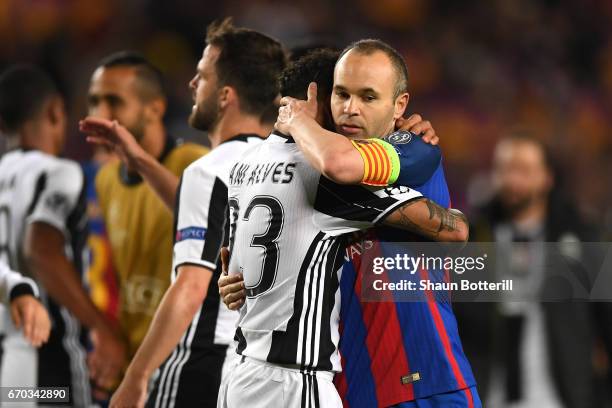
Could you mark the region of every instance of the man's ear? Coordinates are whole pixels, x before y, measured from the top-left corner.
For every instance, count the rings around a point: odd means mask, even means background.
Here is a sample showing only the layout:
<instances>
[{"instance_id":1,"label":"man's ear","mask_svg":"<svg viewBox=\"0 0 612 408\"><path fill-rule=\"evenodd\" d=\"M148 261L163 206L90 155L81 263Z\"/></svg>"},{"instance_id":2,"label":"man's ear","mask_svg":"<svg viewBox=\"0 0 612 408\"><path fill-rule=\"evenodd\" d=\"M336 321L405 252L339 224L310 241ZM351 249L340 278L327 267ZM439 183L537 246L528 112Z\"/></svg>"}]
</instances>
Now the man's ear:
<instances>
[{"instance_id":1,"label":"man's ear","mask_svg":"<svg viewBox=\"0 0 612 408\"><path fill-rule=\"evenodd\" d=\"M150 121L162 121L166 111L167 107L167 102L165 98L161 97L156 97L147 103L145 110L146 112L147 118Z\"/></svg>"},{"instance_id":2,"label":"man's ear","mask_svg":"<svg viewBox=\"0 0 612 408\"><path fill-rule=\"evenodd\" d=\"M407 92L400 95L395 99L394 114L393 119L396 120L402 117L404 114L406 110L409 100L409 95Z\"/></svg>"},{"instance_id":3,"label":"man's ear","mask_svg":"<svg viewBox=\"0 0 612 408\"><path fill-rule=\"evenodd\" d=\"M223 86L219 91L218 100L220 109L224 109L233 103L237 103L238 99L237 94L234 88L229 86Z\"/></svg>"}]
</instances>

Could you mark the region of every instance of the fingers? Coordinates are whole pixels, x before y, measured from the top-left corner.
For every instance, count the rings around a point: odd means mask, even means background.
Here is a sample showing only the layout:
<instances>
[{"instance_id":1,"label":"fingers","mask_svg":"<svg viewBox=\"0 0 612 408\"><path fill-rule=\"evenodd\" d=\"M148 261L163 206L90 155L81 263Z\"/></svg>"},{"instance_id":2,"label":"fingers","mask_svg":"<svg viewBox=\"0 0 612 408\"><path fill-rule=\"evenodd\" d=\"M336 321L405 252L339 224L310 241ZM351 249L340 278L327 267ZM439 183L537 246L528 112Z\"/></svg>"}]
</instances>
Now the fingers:
<instances>
[{"instance_id":1,"label":"fingers","mask_svg":"<svg viewBox=\"0 0 612 408\"><path fill-rule=\"evenodd\" d=\"M397 129L410 131L418 135L421 135L424 142L434 145L437 145L439 142L439 138L436 133L431 123L431 122L422 119L421 115L417 114L412 114L409 118L405 119L400 118L396 122L396 127Z\"/></svg>"},{"instance_id":2,"label":"fingers","mask_svg":"<svg viewBox=\"0 0 612 408\"><path fill-rule=\"evenodd\" d=\"M106 389L111 389L118 377L120 367L111 360L113 359L102 358L100 350L93 350L88 357L88 363L91 379L100 387Z\"/></svg>"},{"instance_id":3,"label":"fingers","mask_svg":"<svg viewBox=\"0 0 612 408\"><path fill-rule=\"evenodd\" d=\"M236 289L224 295L224 302L228 305L235 302L242 300L247 297L246 296L246 291L243 287L239 286L237 286ZM238 284L233 284L235 285L242 285L242 283Z\"/></svg>"},{"instance_id":4,"label":"fingers","mask_svg":"<svg viewBox=\"0 0 612 408\"><path fill-rule=\"evenodd\" d=\"M21 317L21 313L19 305L16 301L12 301L10 307L11 317L16 328L18 329L21 327L22 323Z\"/></svg>"},{"instance_id":5,"label":"fingers","mask_svg":"<svg viewBox=\"0 0 612 408\"><path fill-rule=\"evenodd\" d=\"M27 340L34 345L35 341L35 331L37 316L35 309L37 305L31 303L37 301L33 299L26 305L24 312L23 327L24 331L24 335Z\"/></svg>"},{"instance_id":6,"label":"fingers","mask_svg":"<svg viewBox=\"0 0 612 408\"><path fill-rule=\"evenodd\" d=\"M100 126L104 127L109 128L112 126L112 121L107 119L96 117L91 116L87 116L87 117L80 121L79 120L79 125L84 124L82 125L89 126Z\"/></svg>"},{"instance_id":7,"label":"fingers","mask_svg":"<svg viewBox=\"0 0 612 408\"><path fill-rule=\"evenodd\" d=\"M409 130L416 134L420 135L425 133L428 129L433 131L433 127L429 121L421 121L410 128L409 129Z\"/></svg>"},{"instance_id":8,"label":"fingers","mask_svg":"<svg viewBox=\"0 0 612 408\"><path fill-rule=\"evenodd\" d=\"M288 122L289 119L291 115L291 109L290 105L284 105L279 108L279 113L277 119L277 123L281 123L280 124Z\"/></svg>"},{"instance_id":9,"label":"fingers","mask_svg":"<svg viewBox=\"0 0 612 408\"><path fill-rule=\"evenodd\" d=\"M233 302L227 305L228 309L233 310L239 310L242 306L244 303L245 299L243 298L235 302Z\"/></svg>"},{"instance_id":10,"label":"fingers","mask_svg":"<svg viewBox=\"0 0 612 408\"><path fill-rule=\"evenodd\" d=\"M79 121L79 129L81 132L91 134L91 133L100 134L104 134L112 131L113 127L113 122L104 119L94 118L86 118L86 119Z\"/></svg>"},{"instance_id":11,"label":"fingers","mask_svg":"<svg viewBox=\"0 0 612 408\"><path fill-rule=\"evenodd\" d=\"M88 135L85 140L89 143L106 146L112 149L116 146L116 144L107 139L103 137Z\"/></svg>"},{"instance_id":12,"label":"fingers","mask_svg":"<svg viewBox=\"0 0 612 408\"><path fill-rule=\"evenodd\" d=\"M227 247L223 247L222 246L220 256L221 254L222 267L222 271L223 275L228 275L229 255L229 251Z\"/></svg>"},{"instance_id":13,"label":"fingers","mask_svg":"<svg viewBox=\"0 0 612 408\"><path fill-rule=\"evenodd\" d=\"M105 389L111 389L118 375L119 371L117 368L109 364L103 366L99 372L98 378L94 381L101 387Z\"/></svg>"},{"instance_id":14,"label":"fingers","mask_svg":"<svg viewBox=\"0 0 612 408\"><path fill-rule=\"evenodd\" d=\"M222 276L219 280L219 293L225 305L231 310L237 310L243 305L246 297L246 292L242 275L238 274L236 275Z\"/></svg>"},{"instance_id":15,"label":"fingers","mask_svg":"<svg viewBox=\"0 0 612 408\"><path fill-rule=\"evenodd\" d=\"M221 276L218 282L219 288L219 293L222 297L226 295L240 290L244 288L244 283L243 278L241 274L236 274L234 275L229 275Z\"/></svg>"},{"instance_id":16,"label":"fingers","mask_svg":"<svg viewBox=\"0 0 612 408\"><path fill-rule=\"evenodd\" d=\"M411 130L412 132L412 127L419 123L420 122L422 122L422 117L418 114L413 114L407 118L401 118L396 121L396 127L397 129L406 130Z\"/></svg>"},{"instance_id":17,"label":"fingers","mask_svg":"<svg viewBox=\"0 0 612 408\"><path fill-rule=\"evenodd\" d=\"M427 143L434 145L437 145L439 142L439 137L436 135L435 130L431 129L427 129L422 136L422 140Z\"/></svg>"},{"instance_id":18,"label":"fingers","mask_svg":"<svg viewBox=\"0 0 612 408\"><path fill-rule=\"evenodd\" d=\"M36 312L36 324L34 328L33 339L33 346L38 347L47 342L50 332L50 321L48 315L46 311L40 304Z\"/></svg>"},{"instance_id":19,"label":"fingers","mask_svg":"<svg viewBox=\"0 0 612 408\"><path fill-rule=\"evenodd\" d=\"M291 97L285 96L280 99L280 105L281 107L289 104L294 101L296 101L296 99Z\"/></svg>"},{"instance_id":20,"label":"fingers","mask_svg":"<svg viewBox=\"0 0 612 408\"><path fill-rule=\"evenodd\" d=\"M315 82L310 82L307 91L307 101L312 103L312 102L316 103L317 99L317 83Z\"/></svg>"}]
</instances>

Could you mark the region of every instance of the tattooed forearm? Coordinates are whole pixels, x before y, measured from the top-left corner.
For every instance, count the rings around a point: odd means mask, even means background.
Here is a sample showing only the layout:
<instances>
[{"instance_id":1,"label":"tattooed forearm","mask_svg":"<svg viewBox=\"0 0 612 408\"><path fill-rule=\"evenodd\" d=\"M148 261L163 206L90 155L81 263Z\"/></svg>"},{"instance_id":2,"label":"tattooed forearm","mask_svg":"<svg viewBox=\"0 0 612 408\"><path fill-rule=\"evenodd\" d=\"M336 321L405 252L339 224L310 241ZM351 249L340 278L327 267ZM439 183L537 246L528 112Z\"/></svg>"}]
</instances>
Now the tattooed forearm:
<instances>
[{"instance_id":1,"label":"tattooed forearm","mask_svg":"<svg viewBox=\"0 0 612 408\"><path fill-rule=\"evenodd\" d=\"M456 215L445 209L429 199L425 199L425 201L429 211L429 220L440 220L439 226L437 230L437 234L444 230L451 231L457 231L457 219Z\"/></svg>"},{"instance_id":2,"label":"tattooed forearm","mask_svg":"<svg viewBox=\"0 0 612 408\"><path fill-rule=\"evenodd\" d=\"M410 207L417 205L423 205L421 204L424 200L426 203L430 201L426 199L417 199L409 202L403 206L398 210L399 220L399 224L406 229L410 230L421 235L428 236L432 234L437 233L434 229L428 229L426 225L421 225L410 218L414 216Z\"/></svg>"},{"instance_id":3,"label":"tattooed forearm","mask_svg":"<svg viewBox=\"0 0 612 408\"><path fill-rule=\"evenodd\" d=\"M451 209L445 209L429 199L423 198L422 199L414 200L406 204L396 211L395 216L390 218L388 224L405 229L409 230L425 237L439 241L466 241L469 228L465 216L459 211Z\"/></svg>"}]
</instances>

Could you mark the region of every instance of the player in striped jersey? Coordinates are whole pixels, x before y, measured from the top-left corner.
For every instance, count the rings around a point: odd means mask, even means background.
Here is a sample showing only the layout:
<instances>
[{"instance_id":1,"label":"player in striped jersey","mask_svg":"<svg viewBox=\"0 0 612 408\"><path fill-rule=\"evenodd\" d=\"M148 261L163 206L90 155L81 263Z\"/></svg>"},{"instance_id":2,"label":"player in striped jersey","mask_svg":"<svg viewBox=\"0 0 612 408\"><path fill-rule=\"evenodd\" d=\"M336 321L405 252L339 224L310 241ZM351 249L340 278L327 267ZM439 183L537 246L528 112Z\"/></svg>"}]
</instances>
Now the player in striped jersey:
<instances>
[{"instance_id":1,"label":"player in striped jersey","mask_svg":"<svg viewBox=\"0 0 612 408\"><path fill-rule=\"evenodd\" d=\"M240 364L222 387L219 406L338 406L340 402L331 383L331 373L338 370L339 364L336 348L338 337L337 316L338 272L342 265L346 233L367 227L378 222L400 226L436 239L466 239L465 223L462 219L442 209L431 216L429 209L435 205L412 190L403 187L381 190L334 184L312 168L290 138L279 133L273 133L268 140L250 151L234 166L230 176L230 199L232 227L230 272L240 271L244 273L247 298L237 330L238 352L243 356ZM391 127L404 111L400 105L396 114L389 116L385 127Z\"/></svg>"},{"instance_id":2,"label":"player in striped jersey","mask_svg":"<svg viewBox=\"0 0 612 408\"><path fill-rule=\"evenodd\" d=\"M222 374L231 366L236 353L227 346L232 342L238 314L220 306L219 294L215 284L209 285L211 278L215 283L221 269L217 265L219 249L226 238L225 229L229 167L240 153L269 133L273 122L269 112L277 113L273 102L278 94L277 78L286 61L281 45L275 40L255 31L236 27L227 21L209 26L206 46L190 86L195 100L190 120L192 127L208 132L212 151L184 170L175 205L174 251L172 272L173 282L160 304L148 333L127 370L124 380L112 399L111 407L142 406L146 398L147 382L152 372L162 364L159 376L147 402L149 407L215 407ZM142 151L136 149L132 136L122 127L106 123L95 131L134 163L142 162ZM153 187L163 185L164 175L148 169L147 178ZM170 189L156 188L167 203L175 200L166 193Z\"/></svg>"},{"instance_id":3,"label":"player in striped jersey","mask_svg":"<svg viewBox=\"0 0 612 408\"><path fill-rule=\"evenodd\" d=\"M39 69L27 66L15 66L6 71L0 79L0 122L14 149L4 154L0 161L0 256L14 268L38 280L43 302L47 307L53 323L49 341L36 352L25 344L10 325L4 343L5 351L1 376L3 385L71 387L70 398L73 406L88 406L91 400L90 385L86 364L86 334L81 328L80 324L91 329L94 346L89 361L95 381L106 386L114 381L125 360L125 347L105 317L95 308L81 282L86 233L85 194L84 178L80 166L75 162L57 157L61 153L65 140L66 117L62 99L54 83Z\"/></svg>"},{"instance_id":4,"label":"player in striped jersey","mask_svg":"<svg viewBox=\"0 0 612 408\"><path fill-rule=\"evenodd\" d=\"M351 335L342 337L340 347L343 357L344 373L336 380L347 407L398 405L402 406L432 406L447 405L471 407L480 405L471 368L462 349L455 318L450 303L437 299L424 302L373 303L361 301L359 268L361 247L354 244L349 250L351 261L345 265L341 282L343 327ZM415 135L407 133L394 133L382 139L350 140L343 136L322 129L312 117L316 109L315 86L309 86L308 102L300 102L286 98L282 102L291 113L286 121L292 124L284 129L293 135L313 165L333 180L350 184L381 185L399 184L413 186L424 195L444 207L450 207L449 194L440 160L429 160L421 142ZM364 40L347 47L336 67L331 108L335 121L353 124L337 129L350 137L361 137L375 118L376 109L369 98L384 98L385 88L381 76L371 75L372 67L384 63L375 59L386 55L392 64L403 65L402 59L386 44L372 40ZM367 238L377 253L385 250L384 241L396 239L394 232L378 229L371 232ZM416 172L408 170L416 158L423 158ZM389 349L398 350L392 356L384 352ZM402 233L401 241L410 240ZM437 271L424 271L431 275ZM303 113L310 112L310 118Z\"/></svg>"}]
</instances>

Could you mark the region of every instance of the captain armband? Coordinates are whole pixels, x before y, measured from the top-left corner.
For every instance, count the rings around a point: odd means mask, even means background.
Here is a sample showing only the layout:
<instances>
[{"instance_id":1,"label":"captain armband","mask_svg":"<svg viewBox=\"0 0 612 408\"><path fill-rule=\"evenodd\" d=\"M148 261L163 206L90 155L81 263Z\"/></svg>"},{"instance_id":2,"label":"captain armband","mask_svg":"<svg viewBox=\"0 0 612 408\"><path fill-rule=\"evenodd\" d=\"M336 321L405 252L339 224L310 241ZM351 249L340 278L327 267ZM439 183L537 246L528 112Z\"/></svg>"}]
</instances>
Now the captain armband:
<instances>
[{"instance_id":1,"label":"captain armband","mask_svg":"<svg viewBox=\"0 0 612 408\"><path fill-rule=\"evenodd\" d=\"M352 144L359 151L364 163L364 175L361 184L376 186L385 186L393 184L398 178L400 171L400 162L399 157L392 145L384 140L373 138L362 140L351 140Z\"/></svg>"}]
</instances>

